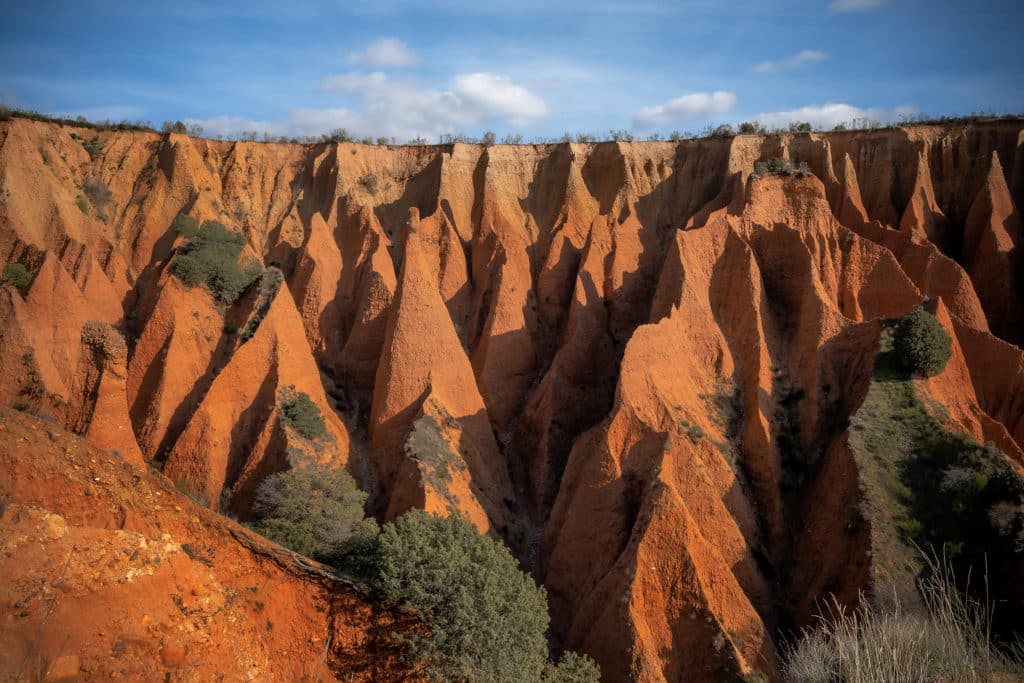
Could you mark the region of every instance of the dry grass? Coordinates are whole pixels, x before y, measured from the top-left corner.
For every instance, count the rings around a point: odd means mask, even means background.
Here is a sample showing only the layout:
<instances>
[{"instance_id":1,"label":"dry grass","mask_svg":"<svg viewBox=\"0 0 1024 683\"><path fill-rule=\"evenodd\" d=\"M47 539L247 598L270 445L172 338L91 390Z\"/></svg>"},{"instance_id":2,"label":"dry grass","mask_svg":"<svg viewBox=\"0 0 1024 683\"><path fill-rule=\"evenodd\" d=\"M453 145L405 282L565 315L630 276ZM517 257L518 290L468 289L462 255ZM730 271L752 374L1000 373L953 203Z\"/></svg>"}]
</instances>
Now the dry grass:
<instances>
[{"instance_id":1,"label":"dry grass","mask_svg":"<svg viewBox=\"0 0 1024 683\"><path fill-rule=\"evenodd\" d=\"M1024 668L1019 645L1001 653L993 645L990 631L991 607L959 592L948 562L926 557L930 569L929 577L920 582L919 587L926 609L921 615L904 611L897 602L895 608L883 609L869 605L856 609L849 609L834 601L828 606L816 627L805 630L786 653L784 671L786 680L801 683L842 681L850 683L894 683L986 681L996 672L1021 672Z\"/></svg>"}]
</instances>

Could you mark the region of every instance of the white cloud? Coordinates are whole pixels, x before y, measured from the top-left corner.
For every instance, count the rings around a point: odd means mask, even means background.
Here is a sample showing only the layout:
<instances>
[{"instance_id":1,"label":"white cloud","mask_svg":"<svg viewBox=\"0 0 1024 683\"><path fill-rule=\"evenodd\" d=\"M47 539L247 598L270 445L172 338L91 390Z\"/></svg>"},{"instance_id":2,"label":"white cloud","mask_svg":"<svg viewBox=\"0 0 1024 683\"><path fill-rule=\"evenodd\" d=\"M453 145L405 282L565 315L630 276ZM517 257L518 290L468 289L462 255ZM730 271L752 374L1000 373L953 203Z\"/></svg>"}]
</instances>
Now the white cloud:
<instances>
[{"instance_id":1,"label":"white cloud","mask_svg":"<svg viewBox=\"0 0 1024 683\"><path fill-rule=\"evenodd\" d=\"M829 54L816 50L803 50L795 54L780 60L774 61L766 61L756 65L752 70L757 73L771 73L779 71L803 67L809 64L827 59Z\"/></svg>"},{"instance_id":2,"label":"white cloud","mask_svg":"<svg viewBox=\"0 0 1024 683\"><path fill-rule=\"evenodd\" d=\"M678 97L662 104L643 108L635 115L635 122L639 125L651 125L705 117L711 114L728 112L735 107L737 100L735 93L723 91L717 91L709 93L694 93Z\"/></svg>"},{"instance_id":3,"label":"white cloud","mask_svg":"<svg viewBox=\"0 0 1024 683\"><path fill-rule=\"evenodd\" d=\"M369 74L355 73L348 73L330 76L324 79L321 86L326 90L334 90L353 93L367 92L384 88L388 82L388 77L385 73L377 71Z\"/></svg>"},{"instance_id":4,"label":"white cloud","mask_svg":"<svg viewBox=\"0 0 1024 683\"><path fill-rule=\"evenodd\" d=\"M406 43L396 38L382 38L372 42L361 52L351 54L348 59L349 63L364 66L409 66L417 63L418 59Z\"/></svg>"},{"instance_id":5,"label":"white cloud","mask_svg":"<svg viewBox=\"0 0 1024 683\"><path fill-rule=\"evenodd\" d=\"M483 116L501 117L506 118L514 125L524 126L548 113L547 106L542 99L522 86L518 85L506 76L491 73L481 72L456 76L453 92L465 110L478 112Z\"/></svg>"},{"instance_id":6,"label":"white cloud","mask_svg":"<svg viewBox=\"0 0 1024 683\"><path fill-rule=\"evenodd\" d=\"M246 130L295 136L320 134L336 128L345 128L355 137L384 136L405 139L421 136L432 139L443 133L472 132L499 122L524 127L549 114L545 101L525 87L503 75L484 72L456 75L449 89L441 90L424 87L411 77L394 77L382 72L347 73L330 76L322 82L322 90L343 93L359 106L332 108L298 108L290 110L285 120L273 123L226 117L188 121L201 125L209 132L226 135Z\"/></svg>"},{"instance_id":7,"label":"white cloud","mask_svg":"<svg viewBox=\"0 0 1024 683\"><path fill-rule=\"evenodd\" d=\"M769 128L786 128L792 122L809 122L817 129L829 129L840 123L847 124L856 119L868 119L883 122L896 121L899 117L914 113L917 109L910 105L903 105L890 110L881 108L861 108L845 103L826 103L822 105L811 105L792 110L762 113L752 118Z\"/></svg>"},{"instance_id":8,"label":"white cloud","mask_svg":"<svg viewBox=\"0 0 1024 683\"><path fill-rule=\"evenodd\" d=\"M832 0L829 4L829 8L831 12L838 13L861 11L867 11L879 8L885 4L887 0Z\"/></svg>"}]
</instances>

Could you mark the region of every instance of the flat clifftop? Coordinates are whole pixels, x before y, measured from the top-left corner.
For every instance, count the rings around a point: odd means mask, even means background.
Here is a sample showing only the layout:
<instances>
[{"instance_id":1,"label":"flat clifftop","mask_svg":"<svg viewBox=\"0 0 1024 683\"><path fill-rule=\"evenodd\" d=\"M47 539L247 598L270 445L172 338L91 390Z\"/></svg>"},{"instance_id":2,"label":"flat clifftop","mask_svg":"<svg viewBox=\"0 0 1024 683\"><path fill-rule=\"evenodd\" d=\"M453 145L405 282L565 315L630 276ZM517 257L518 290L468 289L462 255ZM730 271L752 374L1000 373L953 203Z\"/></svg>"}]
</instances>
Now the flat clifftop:
<instances>
[{"instance_id":1,"label":"flat clifftop","mask_svg":"<svg viewBox=\"0 0 1024 683\"><path fill-rule=\"evenodd\" d=\"M281 422L280 395L302 390L325 416L328 437L314 456L350 471L369 496L368 512L387 520L413 507L460 513L505 542L549 592L553 643L594 656L608 680L716 680L759 672L778 674L778 633L811 621L817 601L832 593L848 604L875 588L881 524L861 516L865 458L847 432L871 388L885 321L925 304L952 338L953 358L940 376L912 381L914 399L932 407L943 428L992 445L1015 471L1024 463L1024 317L1021 313L1024 122L1012 120L965 125L633 143L400 147L326 143L313 146L220 141L140 132L98 132L18 120L0 123L0 261L23 265L32 283L0 287L0 400L54 420L125 460L155 462L170 479L244 518L261 479L289 466L289 452L307 447ZM231 303L179 280L169 268L188 240L171 226L181 214L244 234L241 262L282 271L278 287L253 284ZM775 157L806 164L807 173L756 175L755 164ZM1020 565L1003 572L1009 602Z\"/></svg>"}]
</instances>

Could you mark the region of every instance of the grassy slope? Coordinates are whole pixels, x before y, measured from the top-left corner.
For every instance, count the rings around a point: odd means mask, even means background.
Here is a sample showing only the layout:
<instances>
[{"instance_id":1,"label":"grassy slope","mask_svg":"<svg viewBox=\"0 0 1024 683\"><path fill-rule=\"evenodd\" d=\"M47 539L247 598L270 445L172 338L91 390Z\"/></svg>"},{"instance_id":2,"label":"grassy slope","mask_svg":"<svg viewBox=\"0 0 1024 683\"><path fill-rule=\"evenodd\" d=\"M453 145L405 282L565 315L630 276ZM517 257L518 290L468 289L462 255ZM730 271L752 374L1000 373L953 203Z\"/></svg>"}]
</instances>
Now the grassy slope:
<instances>
[{"instance_id":1,"label":"grassy slope","mask_svg":"<svg viewBox=\"0 0 1024 683\"><path fill-rule=\"evenodd\" d=\"M913 379L900 366L892 350L891 335L885 333L867 398L851 420L850 443L856 453L864 496L862 512L871 522L876 599L886 603L895 592L904 606L918 604L914 583L923 568L918 547L945 553L963 577L970 567L979 575L987 562L991 568L1014 562L1024 536L1024 522L1021 505L1024 500L1024 483L998 450L978 444L969 437L943 428L944 409L940 404L920 399Z\"/></svg>"}]
</instances>

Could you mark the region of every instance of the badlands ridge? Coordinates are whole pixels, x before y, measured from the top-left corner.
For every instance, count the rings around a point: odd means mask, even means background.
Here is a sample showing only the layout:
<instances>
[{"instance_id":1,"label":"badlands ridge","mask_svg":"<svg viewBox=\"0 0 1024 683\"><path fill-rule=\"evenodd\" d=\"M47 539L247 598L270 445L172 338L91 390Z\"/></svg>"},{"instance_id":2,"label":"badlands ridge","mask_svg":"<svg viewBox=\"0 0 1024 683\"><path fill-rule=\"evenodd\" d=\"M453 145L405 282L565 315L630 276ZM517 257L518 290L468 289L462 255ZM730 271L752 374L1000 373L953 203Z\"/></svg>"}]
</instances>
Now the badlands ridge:
<instances>
[{"instance_id":1,"label":"badlands ridge","mask_svg":"<svg viewBox=\"0 0 1024 683\"><path fill-rule=\"evenodd\" d=\"M375 637L399 616L382 613L351 587L177 494L170 482L245 522L260 481L288 466L288 450L309 448L281 423L280 392L305 391L325 416L328 436L314 457L348 469L368 495L368 512L386 521L413 507L460 513L505 543L549 593L553 645L589 653L609 680L724 680L758 671L778 675L780 637L810 622L828 594L848 604L902 575L880 531L891 525L867 501L870 465L850 427L870 390L887 320L925 304L953 338L953 356L943 373L913 385L946 429L992 445L1018 471L1024 462L1024 256L1024 123L1011 121L955 126L660 142L498 146L377 147L343 143L300 145L227 142L142 132L99 132L14 119L0 124L0 263L19 262L32 274L31 286L0 288L0 400L46 419L4 412L0 432L1 539L23 538L17 561L0 559L5 609L40 575L66 583L58 617L78 623L61 647L97 678L116 672L143 677L189 662L195 677L279 675L375 679L397 677ZM285 283L269 295L253 286L231 306L174 278L167 265L184 240L170 226L180 213L242 231L248 240L242 258L281 269ZM5 621L0 668L17 670L48 602L43 595L31 617ZM1019 557L993 574L994 590L1020 607L1024 565ZM813 175L751 176L755 162L777 156L807 163ZM445 447L433 458L412 457L409 434L425 423ZM97 559L55 566L57 546L86 546ZM248 588L273 584L272 598L258 610Z\"/></svg>"}]
</instances>

